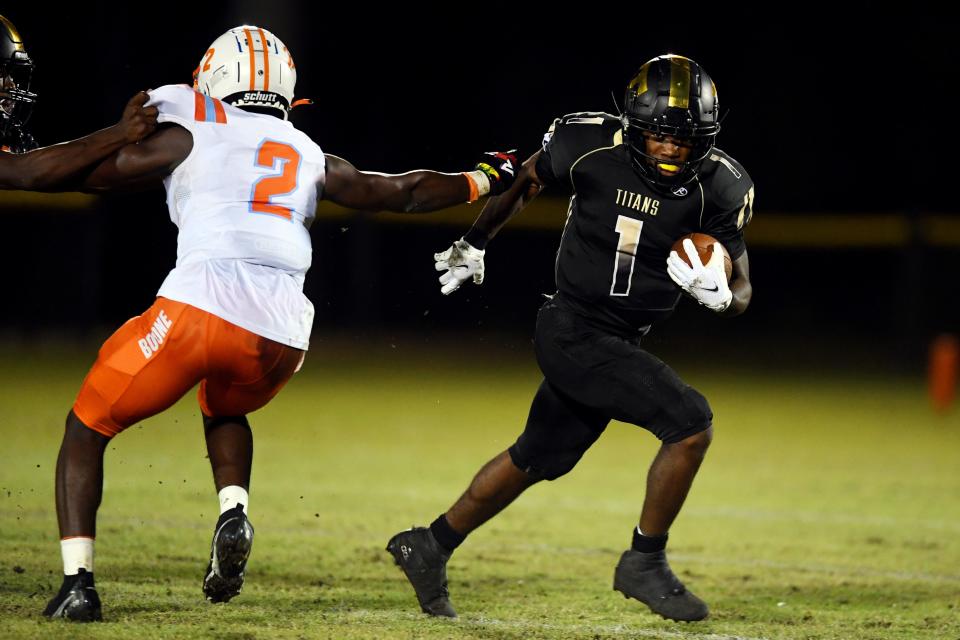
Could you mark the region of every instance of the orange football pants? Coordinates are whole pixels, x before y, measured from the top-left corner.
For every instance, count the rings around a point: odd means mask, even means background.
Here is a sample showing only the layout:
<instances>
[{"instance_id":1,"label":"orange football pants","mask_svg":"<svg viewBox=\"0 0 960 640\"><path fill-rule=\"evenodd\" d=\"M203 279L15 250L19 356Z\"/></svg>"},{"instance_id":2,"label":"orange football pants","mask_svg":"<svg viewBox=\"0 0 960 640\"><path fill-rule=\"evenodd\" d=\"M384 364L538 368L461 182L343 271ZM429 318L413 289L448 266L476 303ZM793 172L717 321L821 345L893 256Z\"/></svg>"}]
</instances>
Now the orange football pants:
<instances>
[{"instance_id":1,"label":"orange football pants","mask_svg":"<svg viewBox=\"0 0 960 640\"><path fill-rule=\"evenodd\" d=\"M204 414L211 417L241 416L263 407L279 392L301 363L305 352L260 336L209 313L184 303L160 298L144 313L127 321L102 346L96 361L84 380L72 411L88 427L111 438L129 426L167 409L199 382L199 403Z\"/></svg>"}]
</instances>

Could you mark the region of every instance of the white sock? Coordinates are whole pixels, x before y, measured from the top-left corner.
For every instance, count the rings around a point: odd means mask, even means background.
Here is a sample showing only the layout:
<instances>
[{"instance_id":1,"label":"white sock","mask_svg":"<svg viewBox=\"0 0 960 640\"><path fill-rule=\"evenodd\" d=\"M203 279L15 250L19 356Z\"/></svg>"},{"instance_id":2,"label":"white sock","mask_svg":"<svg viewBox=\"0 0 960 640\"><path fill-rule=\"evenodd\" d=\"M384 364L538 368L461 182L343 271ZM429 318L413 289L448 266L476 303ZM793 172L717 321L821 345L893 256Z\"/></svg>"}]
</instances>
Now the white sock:
<instances>
[{"instance_id":1,"label":"white sock","mask_svg":"<svg viewBox=\"0 0 960 640\"><path fill-rule=\"evenodd\" d=\"M235 507L239 504L242 505L244 513L248 513L249 501L248 492L242 487L236 485L232 485L223 488L219 491L218 495L220 503L220 512L221 514Z\"/></svg>"},{"instance_id":2,"label":"white sock","mask_svg":"<svg viewBox=\"0 0 960 640\"><path fill-rule=\"evenodd\" d=\"M93 573L94 567L93 561L94 555L94 539L90 537L72 537L61 540L61 550L65 575L76 575L81 567L90 573Z\"/></svg>"}]
</instances>

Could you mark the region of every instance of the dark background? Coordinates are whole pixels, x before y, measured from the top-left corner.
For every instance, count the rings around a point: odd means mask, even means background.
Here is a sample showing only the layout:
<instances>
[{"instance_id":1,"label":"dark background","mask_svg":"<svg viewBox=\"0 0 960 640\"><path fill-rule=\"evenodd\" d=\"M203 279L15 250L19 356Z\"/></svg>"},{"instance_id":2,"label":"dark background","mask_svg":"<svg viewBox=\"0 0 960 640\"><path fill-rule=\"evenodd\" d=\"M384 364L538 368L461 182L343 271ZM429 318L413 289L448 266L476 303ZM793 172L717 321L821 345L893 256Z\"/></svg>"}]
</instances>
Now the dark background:
<instances>
[{"instance_id":1,"label":"dark background","mask_svg":"<svg viewBox=\"0 0 960 640\"><path fill-rule=\"evenodd\" d=\"M403 10L288 2L137 6L93 1L66 11L45 3L8 5L1 11L18 27L36 64L33 88L41 96L31 126L42 145L73 138L116 121L126 99L138 89L188 81L208 44L227 29L247 21L271 29L288 45L298 66L297 95L315 100L291 119L329 152L345 157L362 169L396 172L423 167L456 172L471 166L478 151L514 146L529 156L554 117L577 110L610 110L638 66L655 55L673 51L696 59L713 75L726 116L717 144L743 163L757 184L755 220L775 221L824 214L861 221L867 234L876 214L902 215L908 231L901 240L873 248L851 241L800 244L753 242L747 230L755 292L751 310L738 320L714 319L688 302L652 341L678 341L693 347L721 340L730 344L792 346L798 354L844 360L843 353L875 355L892 366L920 367L931 335L958 327L957 242L929 243L918 227L929 214L957 218L952 174L958 109L955 86L958 57L951 20L919 9L891 12L872 2L770 9L725 3L677 5L674 11L649 11L611 4L519 8L496 3L403 6ZM529 336L542 292L548 292L566 203L558 200L555 229L506 229L488 249L488 282L445 299L439 295L430 257L466 230L462 226L407 224L366 216L316 222L314 262L305 290L317 306L317 339L324 331L407 332L428 337L470 328ZM176 230L167 217L162 192L106 197L84 210L56 204L22 207L0 193L0 216L4 223L4 306L0 331L23 340L52 334L96 334L145 309L175 258ZM827 224L821 231L828 241L838 232Z\"/></svg>"}]
</instances>

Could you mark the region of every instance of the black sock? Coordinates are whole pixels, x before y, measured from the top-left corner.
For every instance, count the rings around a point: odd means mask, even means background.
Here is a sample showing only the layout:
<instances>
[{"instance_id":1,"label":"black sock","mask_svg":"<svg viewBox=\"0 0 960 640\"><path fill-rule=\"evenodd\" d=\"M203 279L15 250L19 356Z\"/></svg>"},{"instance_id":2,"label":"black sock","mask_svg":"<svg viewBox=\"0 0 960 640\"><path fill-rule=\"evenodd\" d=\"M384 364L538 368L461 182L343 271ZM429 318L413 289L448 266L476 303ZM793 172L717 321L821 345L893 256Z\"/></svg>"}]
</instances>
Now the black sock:
<instances>
[{"instance_id":1,"label":"black sock","mask_svg":"<svg viewBox=\"0 0 960 640\"><path fill-rule=\"evenodd\" d=\"M634 527L631 550L647 553L657 552L665 549L668 537L668 533L661 536L651 536L641 535L637 527Z\"/></svg>"},{"instance_id":2,"label":"black sock","mask_svg":"<svg viewBox=\"0 0 960 640\"><path fill-rule=\"evenodd\" d=\"M76 574L64 575L63 582L60 591L64 592L68 591L74 587L78 581L82 579L86 581L89 586L94 586L94 574L81 567Z\"/></svg>"},{"instance_id":3,"label":"black sock","mask_svg":"<svg viewBox=\"0 0 960 640\"><path fill-rule=\"evenodd\" d=\"M465 540L466 536L459 533L452 528L446 519L445 514L441 514L429 527L434 537L442 548L451 553Z\"/></svg>"}]
</instances>

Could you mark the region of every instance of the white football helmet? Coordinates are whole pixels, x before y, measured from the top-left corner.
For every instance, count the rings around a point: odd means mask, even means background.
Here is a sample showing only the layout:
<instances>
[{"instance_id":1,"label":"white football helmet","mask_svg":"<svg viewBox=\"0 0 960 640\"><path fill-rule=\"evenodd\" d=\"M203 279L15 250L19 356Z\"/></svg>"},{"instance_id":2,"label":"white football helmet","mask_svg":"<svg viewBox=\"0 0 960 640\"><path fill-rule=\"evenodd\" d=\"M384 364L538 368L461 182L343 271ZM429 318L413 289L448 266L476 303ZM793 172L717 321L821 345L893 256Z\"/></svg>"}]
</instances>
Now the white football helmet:
<instances>
[{"instance_id":1,"label":"white football helmet","mask_svg":"<svg viewBox=\"0 0 960 640\"><path fill-rule=\"evenodd\" d=\"M249 25L242 25L228 31L215 40L205 53L194 73L194 88L201 93L239 107L251 107L255 110L277 110L285 120L293 104L296 70L292 57L287 48L273 33L260 27Z\"/></svg>"}]
</instances>

